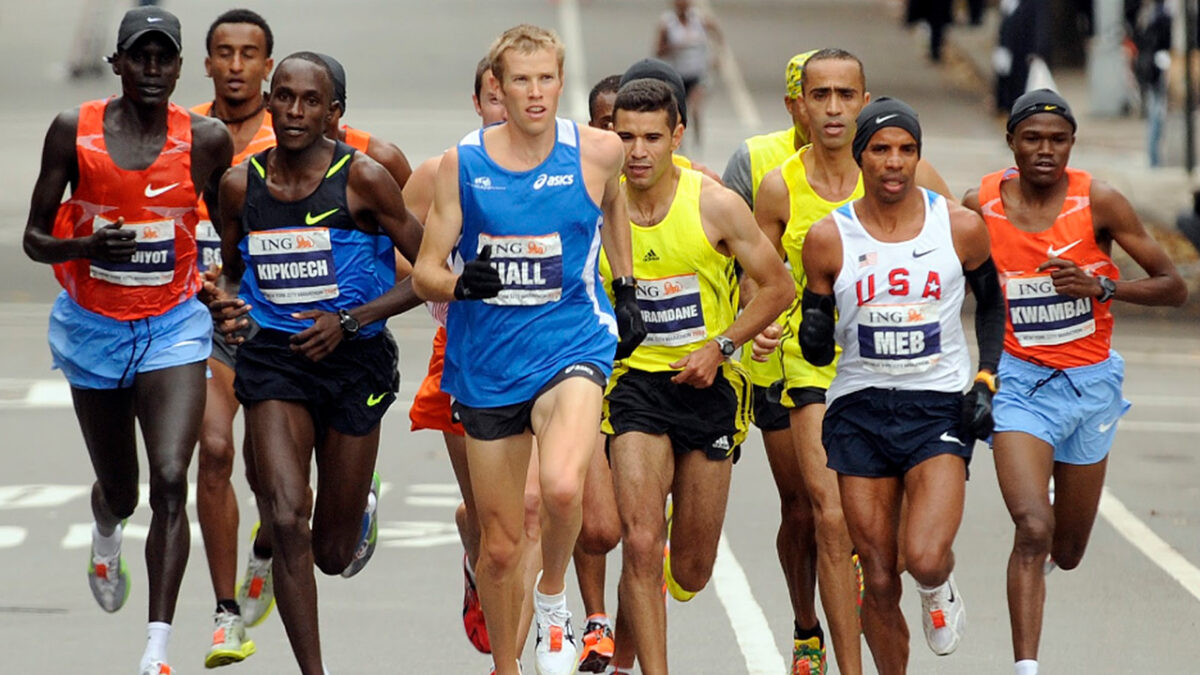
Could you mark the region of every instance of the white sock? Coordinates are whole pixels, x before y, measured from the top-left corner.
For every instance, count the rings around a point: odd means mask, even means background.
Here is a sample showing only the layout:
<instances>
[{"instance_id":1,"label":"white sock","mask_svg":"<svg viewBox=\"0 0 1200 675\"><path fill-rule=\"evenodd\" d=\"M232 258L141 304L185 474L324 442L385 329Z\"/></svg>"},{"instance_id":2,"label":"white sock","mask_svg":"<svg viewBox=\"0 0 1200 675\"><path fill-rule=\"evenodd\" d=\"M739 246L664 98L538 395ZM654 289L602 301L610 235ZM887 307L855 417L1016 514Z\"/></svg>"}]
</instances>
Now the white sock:
<instances>
[{"instance_id":1,"label":"white sock","mask_svg":"<svg viewBox=\"0 0 1200 675\"><path fill-rule=\"evenodd\" d=\"M566 610L566 600L565 591L552 595L546 595L542 593L535 588L535 606L539 611L546 612L558 609Z\"/></svg>"},{"instance_id":2,"label":"white sock","mask_svg":"<svg viewBox=\"0 0 1200 675\"><path fill-rule=\"evenodd\" d=\"M1029 658L1015 662L1015 675L1038 675L1038 662Z\"/></svg>"},{"instance_id":3,"label":"white sock","mask_svg":"<svg viewBox=\"0 0 1200 675\"><path fill-rule=\"evenodd\" d=\"M164 622L149 622L147 629L147 644L141 662L141 668L145 669L149 664L155 661L167 662L167 649L172 625Z\"/></svg>"},{"instance_id":4,"label":"white sock","mask_svg":"<svg viewBox=\"0 0 1200 675\"><path fill-rule=\"evenodd\" d=\"M948 580L942 584L934 587L927 587L919 583L917 585L918 592L923 595L928 596L934 595L940 590L946 587Z\"/></svg>"},{"instance_id":5,"label":"white sock","mask_svg":"<svg viewBox=\"0 0 1200 675\"><path fill-rule=\"evenodd\" d=\"M100 532L98 524L94 523L93 527L92 536L93 547L97 556L104 557L111 557L117 554L120 550L122 539L122 526L118 524L110 535L106 536Z\"/></svg>"}]
</instances>

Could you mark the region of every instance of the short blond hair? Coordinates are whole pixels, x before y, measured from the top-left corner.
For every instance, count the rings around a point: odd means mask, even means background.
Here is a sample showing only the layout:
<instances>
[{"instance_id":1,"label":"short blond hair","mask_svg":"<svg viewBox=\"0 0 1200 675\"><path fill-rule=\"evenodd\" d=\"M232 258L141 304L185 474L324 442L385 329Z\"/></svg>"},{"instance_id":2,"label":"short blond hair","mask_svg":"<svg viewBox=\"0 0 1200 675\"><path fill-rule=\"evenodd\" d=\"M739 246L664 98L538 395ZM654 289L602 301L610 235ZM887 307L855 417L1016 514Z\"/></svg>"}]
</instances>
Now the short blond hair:
<instances>
[{"instance_id":1,"label":"short blond hair","mask_svg":"<svg viewBox=\"0 0 1200 675\"><path fill-rule=\"evenodd\" d=\"M523 54L532 54L542 50L550 50L555 53L559 75L562 75L565 52L563 43L554 31L529 24L520 24L505 31L493 43L489 50L487 59L490 63L493 74L499 82L503 82L505 63L501 57L511 49Z\"/></svg>"}]
</instances>

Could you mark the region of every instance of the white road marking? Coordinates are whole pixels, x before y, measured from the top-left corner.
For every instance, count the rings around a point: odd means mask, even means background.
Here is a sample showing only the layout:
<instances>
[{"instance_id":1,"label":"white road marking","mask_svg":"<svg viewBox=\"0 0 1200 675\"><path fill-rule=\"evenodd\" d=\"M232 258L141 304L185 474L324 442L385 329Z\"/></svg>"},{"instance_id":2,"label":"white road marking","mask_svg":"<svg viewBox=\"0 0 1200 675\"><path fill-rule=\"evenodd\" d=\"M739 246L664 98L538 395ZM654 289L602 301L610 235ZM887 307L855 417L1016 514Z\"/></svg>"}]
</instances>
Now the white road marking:
<instances>
[{"instance_id":1,"label":"white road marking","mask_svg":"<svg viewBox=\"0 0 1200 675\"><path fill-rule=\"evenodd\" d=\"M25 540L27 533L26 528L11 526L0 526L0 549L7 548L12 548L20 545Z\"/></svg>"},{"instance_id":2,"label":"white road marking","mask_svg":"<svg viewBox=\"0 0 1200 675\"><path fill-rule=\"evenodd\" d=\"M379 546L391 548L427 548L445 545L460 545L460 539L454 522L435 521L393 521L380 524L378 532Z\"/></svg>"},{"instance_id":3,"label":"white road marking","mask_svg":"<svg viewBox=\"0 0 1200 675\"><path fill-rule=\"evenodd\" d=\"M410 506L423 507L443 507L456 508L463 501L457 496L429 496L411 495L405 498L405 503Z\"/></svg>"},{"instance_id":4,"label":"white road marking","mask_svg":"<svg viewBox=\"0 0 1200 675\"><path fill-rule=\"evenodd\" d=\"M743 569L738 562L724 533L722 533L712 575L712 580L716 594L724 607L734 631L736 640L742 652L749 675L776 675L787 671L787 663L776 647L771 628L762 609L754 598L750 585Z\"/></svg>"},{"instance_id":5,"label":"white road marking","mask_svg":"<svg viewBox=\"0 0 1200 675\"><path fill-rule=\"evenodd\" d=\"M733 106L744 131L748 133L756 133L761 130L762 120L753 97L750 95L739 65L727 40L724 40L716 52L719 61L721 74ZM715 14L709 0L698 0L697 7L715 18Z\"/></svg>"},{"instance_id":6,"label":"white road marking","mask_svg":"<svg viewBox=\"0 0 1200 675\"><path fill-rule=\"evenodd\" d=\"M65 485L48 485L33 484L23 485L0 486L0 510L30 508L47 508L61 506L72 500L77 499L90 493L90 486Z\"/></svg>"},{"instance_id":7,"label":"white road marking","mask_svg":"<svg viewBox=\"0 0 1200 675\"><path fill-rule=\"evenodd\" d=\"M577 120L586 120L590 117L587 104L587 92L589 88L586 78L586 65L584 44L580 13L577 0L560 0L558 7L559 26L563 41L568 51L564 63L564 72L567 116Z\"/></svg>"},{"instance_id":8,"label":"white road marking","mask_svg":"<svg viewBox=\"0 0 1200 675\"><path fill-rule=\"evenodd\" d=\"M1101 515L1125 538L1194 597L1200 601L1200 570L1141 521L1106 487L1103 491L1099 509Z\"/></svg>"},{"instance_id":9,"label":"white road marking","mask_svg":"<svg viewBox=\"0 0 1200 675\"><path fill-rule=\"evenodd\" d=\"M459 495L459 486L455 483L427 483L423 484L419 483L408 486L411 493L424 494Z\"/></svg>"},{"instance_id":10,"label":"white road marking","mask_svg":"<svg viewBox=\"0 0 1200 675\"><path fill-rule=\"evenodd\" d=\"M81 549L90 547L93 522L71 524L60 544L62 549ZM144 541L148 538L149 526L127 523L123 529L122 538L123 542L131 539L140 541ZM203 542L199 524L195 518L190 518L189 527L192 547L202 546ZM127 545L123 543L123 549L130 550Z\"/></svg>"}]
</instances>

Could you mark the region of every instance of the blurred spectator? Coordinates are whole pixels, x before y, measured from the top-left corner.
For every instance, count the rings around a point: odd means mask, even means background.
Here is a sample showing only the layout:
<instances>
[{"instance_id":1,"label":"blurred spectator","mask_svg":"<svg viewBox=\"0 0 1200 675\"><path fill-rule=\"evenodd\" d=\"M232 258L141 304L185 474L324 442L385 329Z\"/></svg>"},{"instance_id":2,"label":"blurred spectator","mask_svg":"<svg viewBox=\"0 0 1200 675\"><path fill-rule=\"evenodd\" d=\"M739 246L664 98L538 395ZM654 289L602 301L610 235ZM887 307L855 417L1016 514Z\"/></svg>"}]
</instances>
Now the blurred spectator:
<instances>
[{"instance_id":1,"label":"blurred spectator","mask_svg":"<svg viewBox=\"0 0 1200 675\"><path fill-rule=\"evenodd\" d=\"M721 32L713 17L696 9L690 0L673 0L673 8L662 15L658 27L655 55L673 66L682 78L685 86L686 105L689 112L689 128L694 131L696 142L700 142L700 114L705 86L713 59L709 46L710 40L718 47L722 42Z\"/></svg>"},{"instance_id":2,"label":"blurred spectator","mask_svg":"<svg viewBox=\"0 0 1200 675\"><path fill-rule=\"evenodd\" d=\"M946 28L952 20L952 0L908 0L906 22L910 25L924 21L929 27L930 43L929 57L937 63L941 60Z\"/></svg>"},{"instance_id":3,"label":"blurred spectator","mask_svg":"<svg viewBox=\"0 0 1200 675\"><path fill-rule=\"evenodd\" d=\"M1170 66L1172 18L1164 0L1143 0L1133 28L1133 39L1136 49L1134 70L1143 99L1147 121L1147 146L1150 166L1156 167L1161 165L1161 136L1167 108L1167 72Z\"/></svg>"},{"instance_id":4,"label":"blurred spectator","mask_svg":"<svg viewBox=\"0 0 1200 675\"><path fill-rule=\"evenodd\" d=\"M993 57L993 65L996 75L996 88L995 95L997 111L1007 114L1016 98L1025 92L1031 61L1035 58L1046 59L1050 48L1050 3L1045 0L1001 0L999 4L1002 18L999 29L998 46Z\"/></svg>"}]
</instances>

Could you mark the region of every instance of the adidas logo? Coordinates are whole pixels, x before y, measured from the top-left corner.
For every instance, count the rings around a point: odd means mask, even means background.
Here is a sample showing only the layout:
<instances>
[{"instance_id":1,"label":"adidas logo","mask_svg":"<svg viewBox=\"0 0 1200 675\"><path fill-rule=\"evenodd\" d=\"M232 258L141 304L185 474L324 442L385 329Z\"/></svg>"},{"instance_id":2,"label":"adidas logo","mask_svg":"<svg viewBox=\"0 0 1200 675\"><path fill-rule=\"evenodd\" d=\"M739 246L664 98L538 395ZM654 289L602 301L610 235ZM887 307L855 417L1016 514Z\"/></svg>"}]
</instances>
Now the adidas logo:
<instances>
[{"instance_id":1,"label":"adidas logo","mask_svg":"<svg viewBox=\"0 0 1200 675\"><path fill-rule=\"evenodd\" d=\"M719 438L711 444L716 449L726 450L730 450L730 441L727 435Z\"/></svg>"},{"instance_id":2,"label":"adidas logo","mask_svg":"<svg viewBox=\"0 0 1200 675\"><path fill-rule=\"evenodd\" d=\"M652 248L643 256L643 262L648 262L659 261L659 258Z\"/></svg>"}]
</instances>

